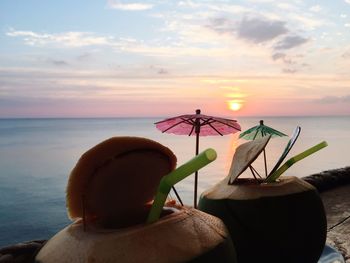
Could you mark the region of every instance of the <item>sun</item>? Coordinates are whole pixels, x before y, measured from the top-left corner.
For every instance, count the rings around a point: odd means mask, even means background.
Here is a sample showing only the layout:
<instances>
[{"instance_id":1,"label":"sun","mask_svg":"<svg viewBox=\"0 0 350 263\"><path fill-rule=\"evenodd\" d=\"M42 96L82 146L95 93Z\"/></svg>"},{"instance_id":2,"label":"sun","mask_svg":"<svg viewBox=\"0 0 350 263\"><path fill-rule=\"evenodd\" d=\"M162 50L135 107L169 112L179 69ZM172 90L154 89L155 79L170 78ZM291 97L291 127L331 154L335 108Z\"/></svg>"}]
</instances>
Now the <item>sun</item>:
<instances>
[{"instance_id":1,"label":"sun","mask_svg":"<svg viewBox=\"0 0 350 263\"><path fill-rule=\"evenodd\" d=\"M241 109L242 105L240 102L234 101L230 101L228 102L229 108L229 109L233 111L237 111Z\"/></svg>"}]
</instances>

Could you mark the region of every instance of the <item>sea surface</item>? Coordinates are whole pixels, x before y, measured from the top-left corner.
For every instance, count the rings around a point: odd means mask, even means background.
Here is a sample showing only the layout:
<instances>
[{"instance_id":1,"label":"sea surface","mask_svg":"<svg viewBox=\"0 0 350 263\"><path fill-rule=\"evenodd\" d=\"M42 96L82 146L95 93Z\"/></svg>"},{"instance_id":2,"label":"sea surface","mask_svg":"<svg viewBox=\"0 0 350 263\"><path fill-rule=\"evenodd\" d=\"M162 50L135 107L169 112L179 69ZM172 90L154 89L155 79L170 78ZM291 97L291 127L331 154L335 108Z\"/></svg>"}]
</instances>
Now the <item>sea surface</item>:
<instances>
[{"instance_id":1,"label":"sea surface","mask_svg":"<svg viewBox=\"0 0 350 263\"><path fill-rule=\"evenodd\" d=\"M177 157L179 165L192 158L195 153L195 137L183 136L162 133L156 129L153 123L162 118L109 118L107 119L0 119L0 247L18 242L35 239L47 239L70 223L66 213L65 200L65 189L70 172L81 155L87 150L103 140L115 136L135 136L146 137L157 141L171 148ZM328 142L329 146L296 164L286 171L285 175L292 175L301 177L327 170L350 166L350 117L265 117L265 124L291 136L296 126L301 126L302 132L294 147L288 155L287 159L324 140ZM233 135L200 137L200 150L211 147L217 151L218 157L216 161L199 171L199 193L215 184L226 176L229 170L236 147L246 141L238 138L238 133ZM270 140L266 150L269 170L274 165L288 141L288 136ZM193 175L176 185L180 195L186 204L193 205ZM261 117L238 118L243 131L258 124ZM263 160L261 156L252 164L260 173L264 175ZM250 176L248 172L243 176Z\"/></svg>"}]
</instances>

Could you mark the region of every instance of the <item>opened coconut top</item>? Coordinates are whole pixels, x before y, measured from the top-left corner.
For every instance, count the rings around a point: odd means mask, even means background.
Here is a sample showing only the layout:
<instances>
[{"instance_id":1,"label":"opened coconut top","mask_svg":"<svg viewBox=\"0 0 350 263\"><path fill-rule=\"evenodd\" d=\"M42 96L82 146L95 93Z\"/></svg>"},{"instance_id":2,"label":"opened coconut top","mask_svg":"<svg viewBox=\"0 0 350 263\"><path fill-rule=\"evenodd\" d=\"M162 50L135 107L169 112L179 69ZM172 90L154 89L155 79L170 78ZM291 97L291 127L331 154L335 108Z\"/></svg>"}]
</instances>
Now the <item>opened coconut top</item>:
<instances>
[{"instance_id":1,"label":"opened coconut top","mask_svg":"<svg viewBox=\"0 0 350 263\"><path fill-rule=\"evenodd\" d=\"M235 154L234 154L233 158L229 172L229 178L230 176L229 183L231 184L235 181L237 177L243 173L256 159L265 148L271 137L271 135L269 135L240 145L236 150Z\"/></svg>"},{"instance_id":2,"label":"opened coconut top","mask_svg":"<svg viewBox=\"0 0 350 263\"><path fill-rule=\"evenodd\" d=\"M245 179L239 179L232 185L228 184L229 177L225 178L210 189L207 190L202 193L202 197L210 199L220 200L224 199L243 200L260 199L258 198L268 197L288 195L315 189L312 185L294 176L285 176L282 178L280 178L278 182L272 183L264 183L262 184L258 183L253 179L243 178Z\"/></svg>"},{"instance_id":3,"label":"opened coconut top","mask_svg":"<svg viewBox=\"0 0 350 263\"><path fill-rule=\"evenodd\" d=\"M162 177L172 171L176 166L176 157L171 150L157 142L148 139L137 137L114 137L100 143L83 154L72 171L69 178L67 189L67 204L68 214L71 219L80 218L84 217L88 220L98 220L104 224L120 227L138 223L146 217L150 204L153 199L160 181Z\"/></svg>"}]
</instances>

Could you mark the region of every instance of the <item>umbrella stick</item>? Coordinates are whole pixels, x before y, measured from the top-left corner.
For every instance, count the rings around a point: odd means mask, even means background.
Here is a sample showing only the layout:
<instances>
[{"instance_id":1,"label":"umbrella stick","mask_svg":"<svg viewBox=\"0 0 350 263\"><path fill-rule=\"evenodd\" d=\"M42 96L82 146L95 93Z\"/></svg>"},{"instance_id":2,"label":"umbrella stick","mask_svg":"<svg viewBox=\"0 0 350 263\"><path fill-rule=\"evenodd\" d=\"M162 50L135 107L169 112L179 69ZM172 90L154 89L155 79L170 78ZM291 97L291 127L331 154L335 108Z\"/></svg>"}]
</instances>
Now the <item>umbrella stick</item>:
<instances>
[{"instance_id":1,"label":"umbrella stick","mask_svg":"<svg viewBox=\"0 0 350 263\"><path fill-rule=\"evenodd\" d=\"M254 167L250 165L250 167L254 172L258 177L259 175L259 179L260 177L262 180L262 178L255 168Z\"/></svg>"},{"instance_id":2,"label":"umbrella stick","mask_svg":"<svg viewBox=\"0 0 350 263\"><path fill-rule=\"evenodd\" d=\"M198 177L198 171L195 171L195 175L194 190L194 208L197 208L197 193ZM198 155L199 149L199 132L196 132L196 156Z\"/></svg>"},{"instance_id":3,"label":"umbrella stick","mask_svg":"<svg viewBox=\"0 0 350 263\"><path fill-rule=\"evenodd\" d=\"M198 171L196 171L195 174L195 178L194 193L194 208L197 208L197 192L198 176Z\"/></svg>"},{"instance_id":4,"label":"umbrella stick","mask_svg":"<svg viewBox=\"0 0 350 263\"><path fill-rule=\"evenodd\" d=\"M266 153L264 148L263 152L264 156L265 171L265 177L267 177L267 168Z\"/></svg>"},{"instance_id":5,"label":"umbrella stick","mask_svg":"<svg viewBox=\"0 0 350 263\"><path fill-rule=\"evenodd\" d=\"M183 203L177 191L173 185L172 188L178 200L183 207Z\"/></svg>"},{"instance_id":6,"label":"umbrella stick","mask_svg":"<svg viewBox=\"0 0 350 263\"><path fill-rule=\"evenodd\" d=\"M254 172L254 170L252 166L250 165L249 167L256 181L257 180L258 180Z\"/></svg>"}]
</instances>

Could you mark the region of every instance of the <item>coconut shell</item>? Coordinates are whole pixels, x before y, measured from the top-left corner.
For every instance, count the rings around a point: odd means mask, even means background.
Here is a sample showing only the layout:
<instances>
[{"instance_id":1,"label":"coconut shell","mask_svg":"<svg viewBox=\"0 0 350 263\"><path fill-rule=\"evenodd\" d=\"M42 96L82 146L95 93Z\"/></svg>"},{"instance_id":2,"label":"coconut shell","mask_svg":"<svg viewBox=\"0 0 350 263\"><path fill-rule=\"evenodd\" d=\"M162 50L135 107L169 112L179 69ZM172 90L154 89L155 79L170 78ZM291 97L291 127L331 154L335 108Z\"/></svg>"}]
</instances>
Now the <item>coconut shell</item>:
<instances>
[{"instance_id":1,"label":"coconut shell","mask_svg":"<svg viewBox=\"0 0 350 263\"><path fill-rule=\"evenodd\" d=\"M258 184L252 180L240 179L233 185L227 185L228 178L226 178L211 189L204 192L199 201L199 209L221 218L229 230L236 249L238 262L242 263L259 262L283 262L308 263L317 262L325 245L327 225L323 204L315 188L301 179L284 176L278 183L264 184Z\"/></svg>"},{"instance_id":2,"label":"coconut shell","mask_svg":"<svg viewBox=\"0 0 350 263\"><path fill-rule=\"evenodd\" d=\"M127 228L110 230L90 224L86 232L84 232L81 222L77 222L70 225L58 233L45 244L36 257L36 262L47 263L76 263L81 262L108 263L141 262L145 263L180 262L209 262L236 263L235 252L231 239L225 226L220 219L192 208L184 207L177 207L174 212L163 217L155 223L147 225L143 224Z\"/></svg>"},{"instance_id":3,"label":"coconut shell","mask_svg":"<svg viewBox=\"0 0 350 263\"><path fill-rule=\"evenodd\" d=\"M239 175L243 173L257 158L260 154L265 148L271 137L271 135L269 135L249 142L247 142L238 146L234 155L233 158L229 172L230 179L229 182L231 184L237 179Z\"/></svg>"},{"instance_id":4,"label":"coconut shell","mask_svg":"<svg viewBox=\"0 0 350 263\"><path fill-rule=\"evenodd\" d=\"M136 137L114 137L100 143L83 154L74 168L70 175L67 188L67 204L68 214L71 219L82 218L84 212L87 222L97 220L109 227L123 227L134 224L139 223L145 219L148 212L149 204L153 199L157 189L160 179L174 169L176 165L176 158L172 151L159 143L148 139Z\"/></svg>"}]
</instances>

